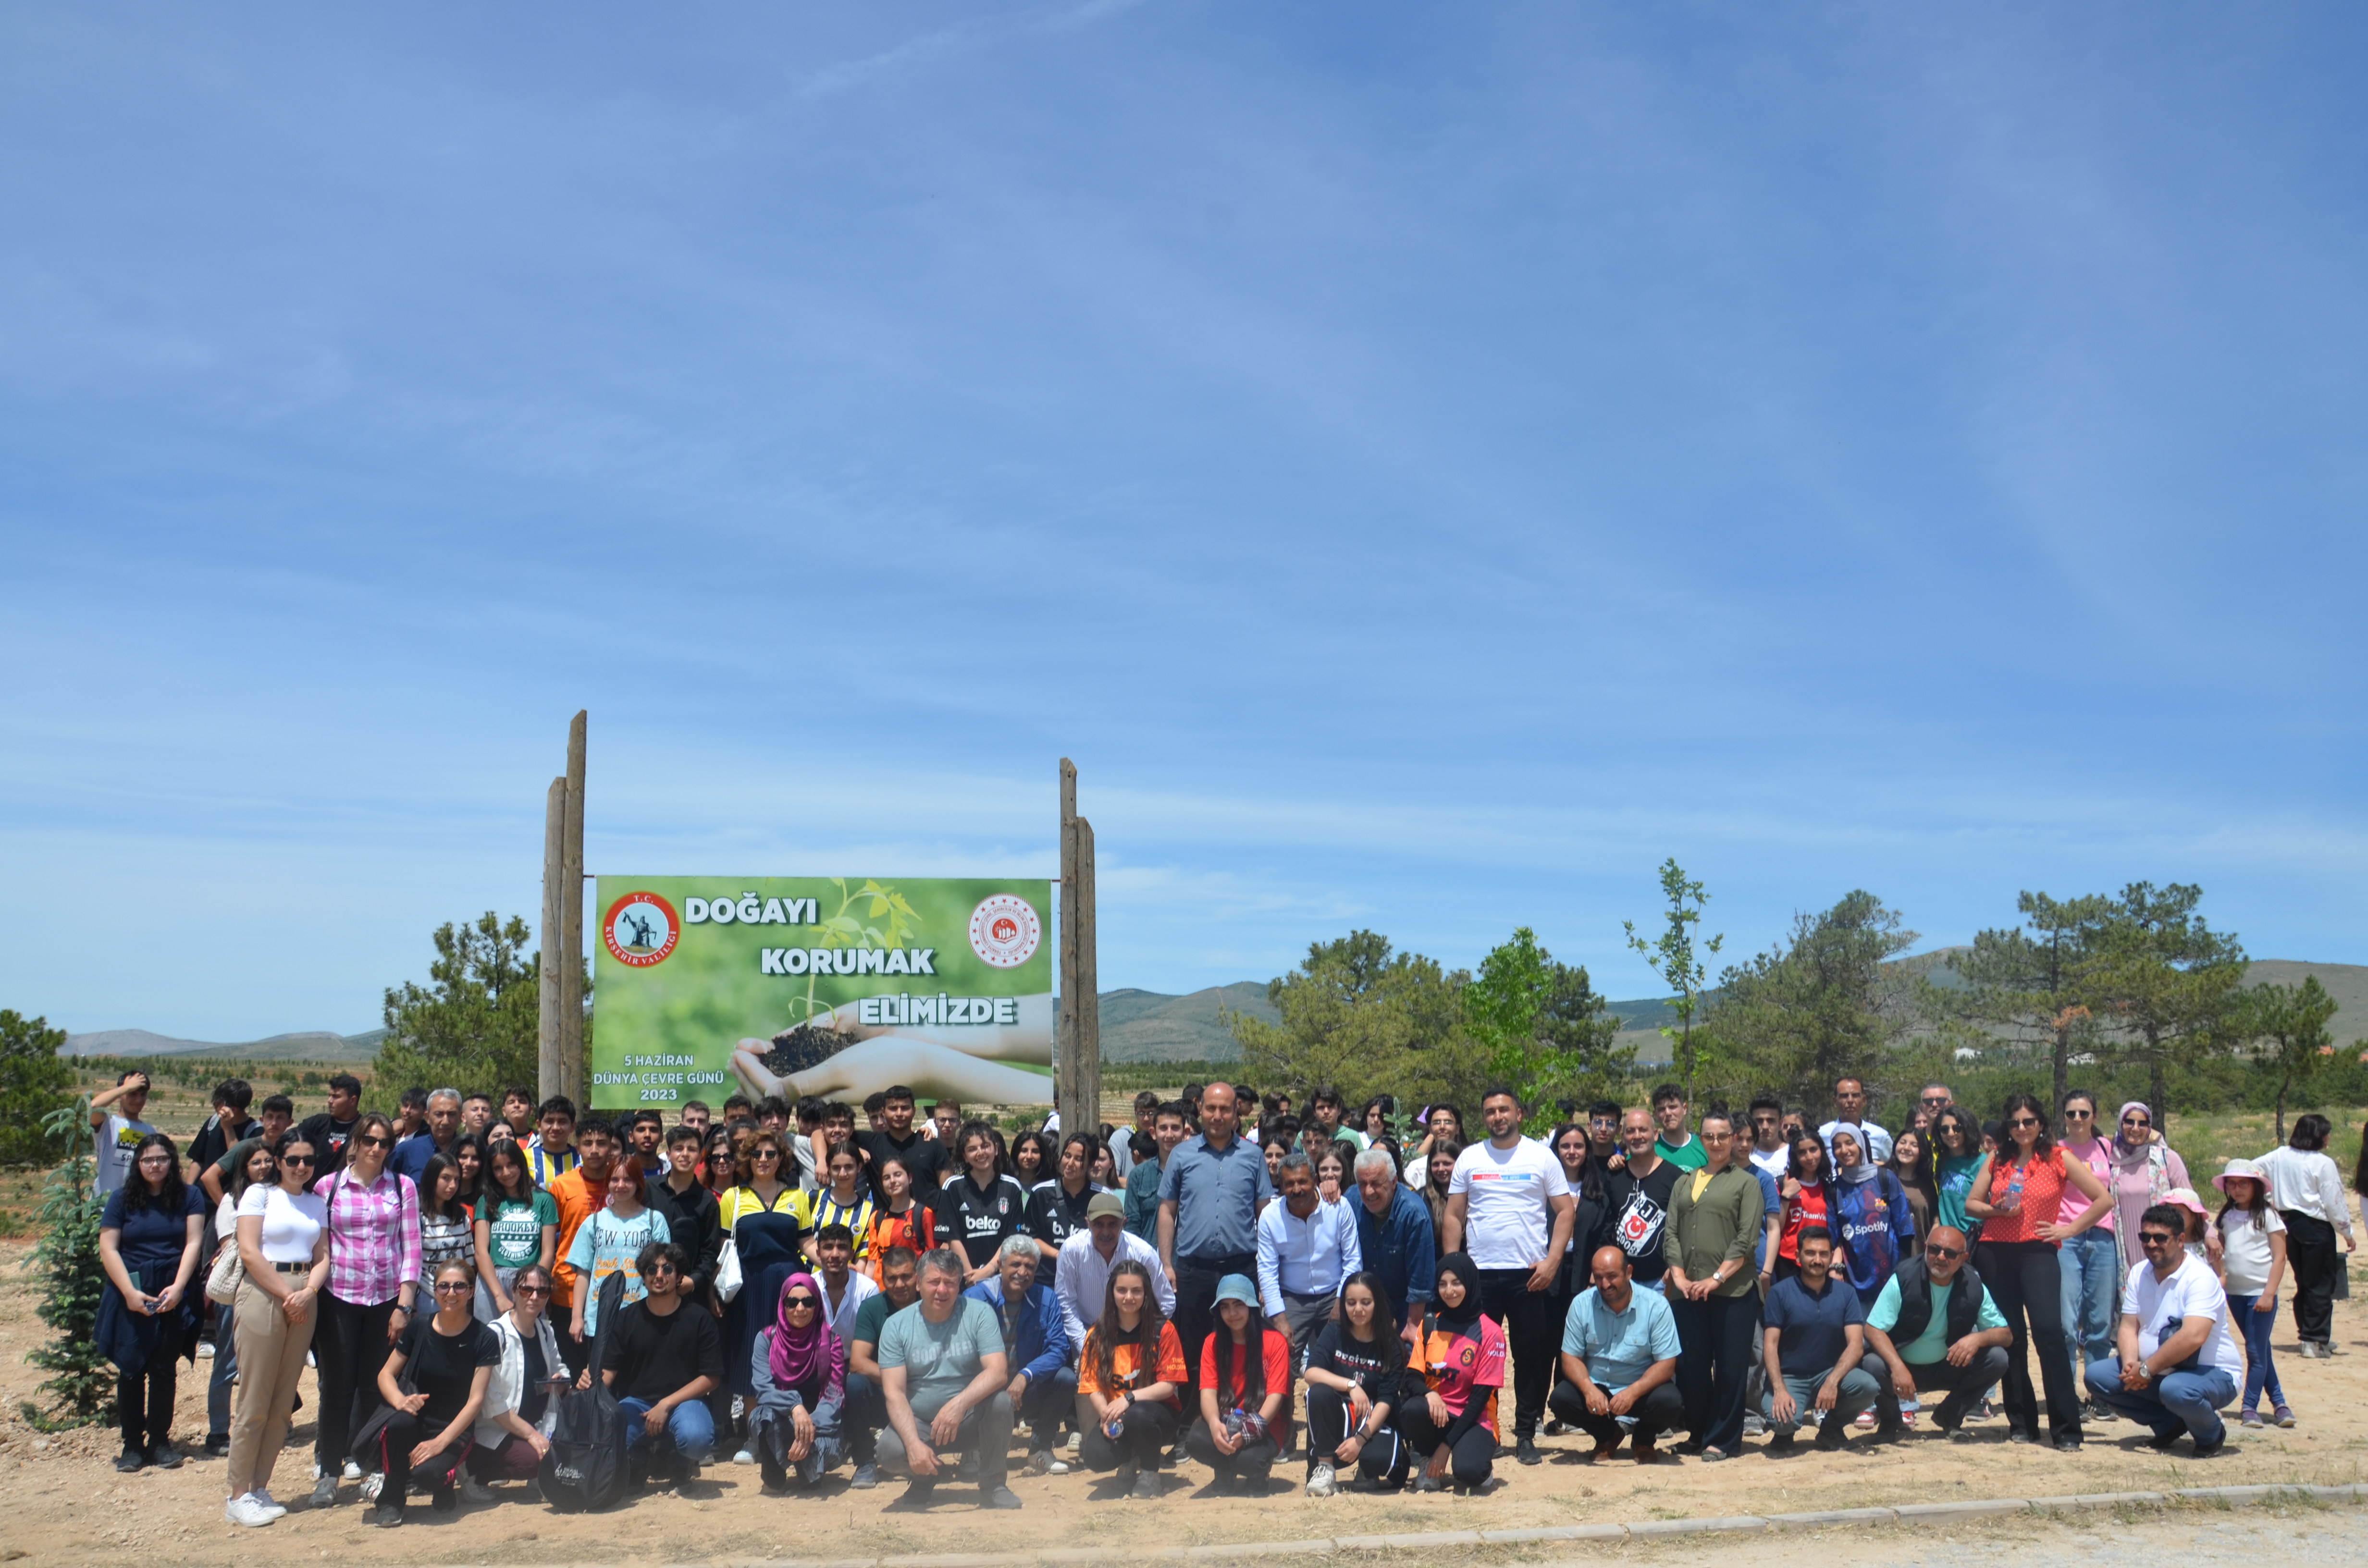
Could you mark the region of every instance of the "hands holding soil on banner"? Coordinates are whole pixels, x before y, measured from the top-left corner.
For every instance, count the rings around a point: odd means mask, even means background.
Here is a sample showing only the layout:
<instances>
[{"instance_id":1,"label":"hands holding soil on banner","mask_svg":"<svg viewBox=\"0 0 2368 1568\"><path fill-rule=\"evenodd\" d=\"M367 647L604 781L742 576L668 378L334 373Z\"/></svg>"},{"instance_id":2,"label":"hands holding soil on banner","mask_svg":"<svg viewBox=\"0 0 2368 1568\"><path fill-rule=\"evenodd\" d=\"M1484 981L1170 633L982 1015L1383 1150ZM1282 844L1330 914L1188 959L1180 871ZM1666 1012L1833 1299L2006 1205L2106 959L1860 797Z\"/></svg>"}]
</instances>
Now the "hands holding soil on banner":
<instances>
[{"instance_id":1,"label":"hands holding soil on banner","mask_svg":"<svg viewBox=\"0 0 2368 1568\"><path fill-rule=\"evenodd\" d=\"M1050 1103L1053 1085L1049 1075L1004 1063L1050 1064L1054 1000L1049 993L1017 997L1017 1022L993 1025L861 1024L857 1002L848 1002L770 1039L742 1038L733 1051L731 1070L751 1095L860 1098L895 1084L907 1085L922 1096L947 1096L968 1103L1020 1104ZM809 1067L797 1064L822 1049L831 1051Z\"/></svg>"}]
</instances>

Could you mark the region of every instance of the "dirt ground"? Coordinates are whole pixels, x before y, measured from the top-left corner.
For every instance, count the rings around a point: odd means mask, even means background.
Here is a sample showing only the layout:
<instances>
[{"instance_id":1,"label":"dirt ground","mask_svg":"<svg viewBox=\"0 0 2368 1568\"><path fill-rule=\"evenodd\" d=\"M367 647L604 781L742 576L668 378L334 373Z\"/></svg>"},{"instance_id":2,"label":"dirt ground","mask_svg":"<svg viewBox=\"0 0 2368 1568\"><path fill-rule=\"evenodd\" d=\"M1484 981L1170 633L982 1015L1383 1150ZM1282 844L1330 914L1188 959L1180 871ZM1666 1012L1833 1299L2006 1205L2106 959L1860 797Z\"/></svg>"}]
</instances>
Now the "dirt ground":
<instances>
[{"instance_id":1,"label":"dirt ground","mask_svg":"<svg viewBox=\"0 0 2368 1568\"><path fill-rule=\"evenodd\" d=\"M118 1476L111 1429L42 1436L17 1414L40 1376L22 1358L47 1335L19 1267L25 1245L0 1244L0 1561L119 1566L129 1559L191 1565L310 1563L362 1551L387 1563L621 1562L664 1563L762 1557L814 1559L1109 1544L1115 1554L1178 1544L1798 1511L1941 1500L2266 1483L2348 1483L2368 1479L2368 1306L2338 1302L2336 1359L2306 1362L2281 1341L2281 1373L2302 1422L2294 1429L2234 1439L2220 1457L2202 1463L2147 1451L2127 1422L2091 1429L2086 1450L2071 1464L2049 1449L2008 1444L2002 1419L1978 1424L1971 1446L1922 1437L1834 1457L1769 1458L1755 1442L1728 1463L1580 1464L1584 1438L1543 1438L1550 1459L1541 1467L1500 1466L1510 1485L1488 1498L1304 1495L1297 1466L1279 1468L1271 1495L1255 1499L1204 1497L1205 1471L1181 1465L1160 1503L1104 1499L1109 1485L1082 1475L1013 1480L1024 1510L985 1517L967 1486L946 1485L941 1505L922 1518L882 1516L899 1484L852 1493L841 1470L813 1497L765 1498L754 1468L718 1464L687 1494L650 1494L599 1517L561 1517L514 1487L496 1505L438 1517L419 1505L401 1532L370 1530L349 1486L346 1505L322 1514L294 1513L265 1530L240 1530L221 1519L222 1463L193 1454L180 1470ZM203 1440L205 1360L182 1377L176 1437L192 1450ZM300 1412L297 1443L282 1456L274 1488L284 1501L306 1493L312 1426Z\"/></svg>"}]
</instances>

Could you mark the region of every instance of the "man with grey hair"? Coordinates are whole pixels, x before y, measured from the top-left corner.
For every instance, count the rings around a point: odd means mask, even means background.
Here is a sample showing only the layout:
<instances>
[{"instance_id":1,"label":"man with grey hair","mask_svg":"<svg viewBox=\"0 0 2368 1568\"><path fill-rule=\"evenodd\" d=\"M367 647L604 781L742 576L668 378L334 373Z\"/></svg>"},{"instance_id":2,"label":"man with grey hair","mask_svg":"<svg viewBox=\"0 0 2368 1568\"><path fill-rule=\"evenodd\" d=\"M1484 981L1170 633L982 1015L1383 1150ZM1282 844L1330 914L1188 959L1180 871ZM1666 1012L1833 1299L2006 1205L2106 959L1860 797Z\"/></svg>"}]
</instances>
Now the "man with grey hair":
<instances>
[{"instance_id":1,"label":"man with grey hair","mask_svg":"<svg viewBox=\"0 0 2368 1568\"><path fill-rule=\"evenodd\" d=\"M1356 1213L1359 1250L1363 1268L1381 1277L1400 1331L1419 1321L1418 1305L1431 1300L1436 1256L1435 1232L1427 1204L1400 1180L1396 1164L1388 1151L1372 1147L1358 1156L1353 1168L1359 1199Z\"/></svg>"},{"instance_id":2,"label":"man with grey hair","mask_svg":"<svg viewBox=\"0 0 2368 1568\"><path fill-rule=\"evenodd\" d=\"M428 1158L439 1153L450 1156L461 1131L462 1096L456 1087L442 1087L430 1092L427 1100L425 1123L420 1131L399 1142L388 1157L387 1169L419 1183Z\"/></svg>"},{"instance_id":3,"label":"man with grey hair","mask_svg":"<svg viewBox=\"0 0 2368 1568\"><path fill-rule=\"evenodd\" d=\"M1337 1314L1338 1291L1347 1278L1361 1267L1357 1213L1348 1203L1325 1203L1318 1195L1313 1164L1303 1152L1293 1151L1282 1156L1277 1176L1282 1200L1266 1206L1257 1225L1257 1272L1261 1305L1274 1329L1292 1343L1294 1368L1301 1367L1317 1332Z\"/></svg>"},{"instance_id":4,"label":"man with grey hair","mask_svg":"<svg viewBox=\"0 0 2368 1568\"><path fill-rule=\"evenodd\" d=\"M1040 1279L1040 1244L1029 1236L1014 1234L1002 1242L996 1256L997 1275L966 1290L965 1298L985 1303L996 1316L1010 1376L1007 1387L1017 1420L1026 1422L1032 1435L1027 1473L1037 1476L1066 1473L1070 1466L1054 1456L1053 1448L1064 1420L1075 1419L1077 1381L1074 1361L1078 1347L1070 1342L1054 1286Z\"/></svg>"},{"instance_id":5,"label":"man with grey hair","mask_svg":"<svg viewBox=\"0 0 2368 1568\"><path fill-rule=\"evenodd\" d=\"M878 1467L911 1477L908 1490L885 1511L912 1513L928 1508L937 1485L964 1451L975 1454L983 1507L1017 1510L1022 1504L1005 1483L1014 1413L1008 1362L994 1309L962 1293L967 1260L952 1247L939 1247L921 1257L918 1301L886 1319L875 1353L889 1424L879 1437Z\"/></svg>"}]
</instances>

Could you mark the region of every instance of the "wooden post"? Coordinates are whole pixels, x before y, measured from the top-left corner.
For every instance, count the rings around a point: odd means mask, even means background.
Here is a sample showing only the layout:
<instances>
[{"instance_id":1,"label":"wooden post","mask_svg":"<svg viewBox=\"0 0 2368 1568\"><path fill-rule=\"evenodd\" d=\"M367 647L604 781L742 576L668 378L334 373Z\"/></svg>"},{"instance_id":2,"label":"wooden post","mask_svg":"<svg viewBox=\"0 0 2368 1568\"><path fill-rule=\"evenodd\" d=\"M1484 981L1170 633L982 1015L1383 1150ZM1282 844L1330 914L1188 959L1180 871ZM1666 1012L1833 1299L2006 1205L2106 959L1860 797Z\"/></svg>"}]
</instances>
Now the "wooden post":
<instances>
[{"instance_id":1,"label":"wooden post","mask_svg":"<svg viewBox=\"0 0 2368 1568\"><path fill-rule=\"evenodd\" d=\"M563 965L560 977L561 1074L563 1092L576 1103L580 1114L588 1108L583 1003L584 808L587 712L580 710L571 722L567 752L566 806L561 887L563 903L561 911Z\"/></svg>"},{"instance_id":2,"label":"wooden post","mask_svg":"<svg viewBox=\"0 0 2368 1568\"><path fill-rule=\"evenodd\" d=\"M1093 844L1090 824L1076 813L1076 769L1068 758L1060 763L1060 797L1059 1009L1056 1040L1055 1103L1063 1131L1098 1131L1099 1124L1099 1074L1097 978L1093 923Z\"/></svg>"},{"instance_id":3,"label":"wooden post","mask_svg":"<svg viewBox=\"0 0 2368 1568\"><path fill-rule=\"evenodd\" d=\"M547 793L541 914L540 931L540 964L537 1093L539 1101L563 1093L562 1059L561 956L564 948L563 897L567 784L564 776L553 778Z\"/></svg>"},{"instance_id":4,"label":"wooden post","mask_svg":"<svg viewBox=\"0 0 2368 1568\"><path fill-rule=\"evenodd\" d=\"M1100 1093L1098 989L1095 920L1095 867L1093 830L1087 818L1075 819L1076 897L1076 988L1075 1064L1071 1082L1078 1110L1074 1120L1064 1108L1062 1124L1064 1133L1074 1130L1099 1133Z\"/></svg>"}]
</instances>

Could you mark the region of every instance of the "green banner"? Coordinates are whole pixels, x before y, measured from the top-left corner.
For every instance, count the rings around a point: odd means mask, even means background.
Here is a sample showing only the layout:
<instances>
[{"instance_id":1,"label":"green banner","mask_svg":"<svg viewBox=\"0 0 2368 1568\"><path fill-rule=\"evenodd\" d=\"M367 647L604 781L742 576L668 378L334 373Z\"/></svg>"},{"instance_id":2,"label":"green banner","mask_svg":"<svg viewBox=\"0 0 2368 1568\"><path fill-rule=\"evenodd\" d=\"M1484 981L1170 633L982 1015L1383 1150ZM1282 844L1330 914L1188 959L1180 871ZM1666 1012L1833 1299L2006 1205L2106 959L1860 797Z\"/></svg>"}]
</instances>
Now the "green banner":
<instances>
[{"instance_id":1,"label":"green banner","mask_svg":"<svg viewBox=\"0 0 2368 1568\"><path fill-rule=\"evenodd\" d=\"M1053 1094L1053 980L1049 881L939 879L627 877L598 877L591 1103L598 1108L672 1108L695 1098L717 1107L733 1090L853 1101L901 1083L925 1098L951 1096L966 1104L1051 1104Z\"/></svg>"}]
</instances>

